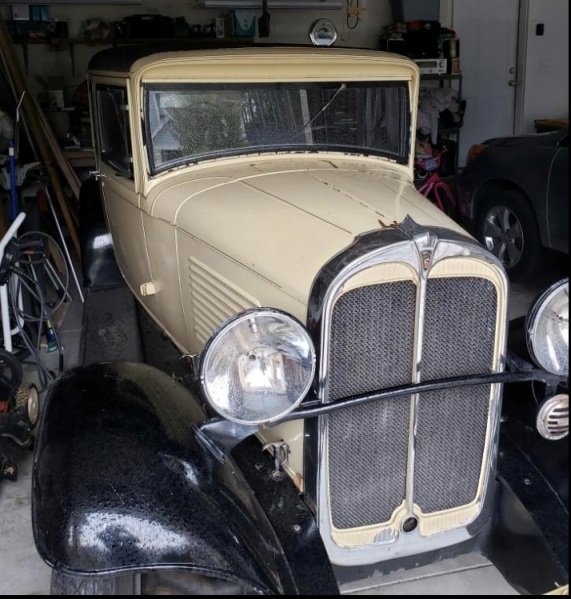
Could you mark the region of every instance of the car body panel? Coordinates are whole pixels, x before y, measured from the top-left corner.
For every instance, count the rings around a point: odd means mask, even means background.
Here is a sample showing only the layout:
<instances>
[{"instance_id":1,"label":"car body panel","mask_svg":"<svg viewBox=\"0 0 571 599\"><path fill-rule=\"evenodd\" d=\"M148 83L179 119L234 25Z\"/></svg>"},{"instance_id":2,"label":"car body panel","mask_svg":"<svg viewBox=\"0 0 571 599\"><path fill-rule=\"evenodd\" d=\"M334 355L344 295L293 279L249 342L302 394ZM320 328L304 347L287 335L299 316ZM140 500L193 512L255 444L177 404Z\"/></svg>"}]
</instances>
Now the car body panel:
<instances>
[{"instance_id":1,"label":"car body panel","mask_svg":"<svg viewBox=\"0 0 571 599\"><path fill-rule=\"evenodd\" d=\"M566 138L566 132L551 133L503 138L488 140L482 144L490 146L468 164L461 174L460 183L460 197L462 205L461 211L474 222L477 218L478 210L485 198L484 190L494 185L501 186L508 185L521 191L529 201L535 213L542 243L545 247L568 252L568 219L564 218L566 209L568 215L568 164L562 157L555 159L560 152L560 142ZM560 224L553 238L550 234L548 216L549 212L562 215L555 217ZM552 203L548 206L548 195L552 196Z\"/></svg>"},{"instance_id":2,"label":"car body panel","mask_svg":"<svg viewBox=\"0 0 571 599\"><path fill-rule=\"evenodd\" d=\"M151 206L151 218L145 218L146 237L154 240L153 260L163 263L152 268L158 279L158 296L161 302L168 303L172 287L160 281L171 262L172 251L156 251L160 245L168 246L172 238L163 223L170 222L177 231L181 288L184 288L191 254L179 247L185 234L193 239L185 245L204 245L231 259L232 264L256 274L247 287L253 305L287 308L269 301L268 288L275 288L301 305L306 306L313 281L321 265L350 244L357 235L401 222L409 215L421 222L462 232L461 228L418 194L404 177L389 166L383 168L363 162L353 164L332 158L327 169L314 164L312 157L286 158L286 166L276 159L264 163L264 172L260 173L252 166L221 166L213 172L210 166L204 179L198 167L171 179L172 188L146 200ZM202 345L195 339L189 339L188 345L180 337L178 345L194 351ZM232 283L233 276L227 266L223 272L213 271ZM305 321L305 315L295 309L295 315ZM275 221L281 224L277 231L274 225ZM275 303L275 289L272 298Z\"/></svg>"},{"instance_id":3,"label":"car body panel","mask_svg":"<svg viewBox=\"0 0 571 599\"><path fill-rule=\"evenodd\" d=\"M266 593L296 593L296 588L276 533L233 461L219 462L196 442L192 429L206 417L196 397L165 374L143 364L116 363L92 365L66 373L52 389L48 397L37 443L33 487L33 523L38 551L48 564L69 573L105 573L172 566L246 583ZM312 544L320 542L319 535L313 534Z\"/></svg>"},{"instance_id":4,"label":"car body panel","mask_svg":"<svg viewBox=\"0 0 571 599\"><path fill-rule=\"evenodd\" d=\"M547 221L549 236L549 247L560 252L569 252L569 203L570 199L569 192L569 152L568 147L564 147L559 147L553 160L550 172L548 184L547 207Z\"/></svg>"}]
</instances>

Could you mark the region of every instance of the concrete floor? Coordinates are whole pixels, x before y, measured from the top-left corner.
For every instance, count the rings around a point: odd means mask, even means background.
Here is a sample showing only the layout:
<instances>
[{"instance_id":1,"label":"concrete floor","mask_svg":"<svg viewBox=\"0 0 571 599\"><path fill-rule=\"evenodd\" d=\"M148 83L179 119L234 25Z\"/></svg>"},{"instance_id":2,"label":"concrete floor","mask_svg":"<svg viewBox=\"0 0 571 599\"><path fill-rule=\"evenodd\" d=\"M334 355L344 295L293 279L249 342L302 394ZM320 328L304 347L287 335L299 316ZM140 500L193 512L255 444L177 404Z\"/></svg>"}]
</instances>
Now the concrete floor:
<instances>
[{"instance_id":1,"label":"concrete floor","mask_svg":"<svg viewBox=\"0 0 571 599\"><path fill-rule=\"evenodd\" d=\"M19 478L17 483L0 482L0 595L49 595L50 570L37 555L32 536L30 506L32 453L17 451L15 455L19 466ZM512 285L510 306L510 319L525 315L531 303L540 291L550 284L566 275L559 267L548 267L542 278L531 285ZM75 301L60 330L60 335L65 351L66 368L71 368L78 363L82 317L82 306L79 301ZM426 594L425 582L419 581L416 586L411 583L400 594ZM25 381L31 382L37 381L34 365L25 365ZM57 355L51 354L45 356L55 369Z\"/></svg>"}]
</instances>

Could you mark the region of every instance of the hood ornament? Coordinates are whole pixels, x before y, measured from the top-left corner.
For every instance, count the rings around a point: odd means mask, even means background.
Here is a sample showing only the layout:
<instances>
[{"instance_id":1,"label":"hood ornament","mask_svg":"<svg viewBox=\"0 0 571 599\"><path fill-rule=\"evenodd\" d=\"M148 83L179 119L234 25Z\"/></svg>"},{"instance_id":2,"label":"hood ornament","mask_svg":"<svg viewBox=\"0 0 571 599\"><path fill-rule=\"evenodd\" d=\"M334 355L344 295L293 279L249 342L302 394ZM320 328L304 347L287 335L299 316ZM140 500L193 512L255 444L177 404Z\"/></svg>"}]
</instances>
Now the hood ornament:
<instances>
[{"instance_id":1,"label":"hood ornament","mask_svg":"<svg viewBox=\"0 0 571 599\"><path fill-rule=\"evenodd\" d=\"M433 253L432 250L426 250L421 252L422 264L424 271L427 271L430 267L432 257Z\"/></svg>"}]
</instances>

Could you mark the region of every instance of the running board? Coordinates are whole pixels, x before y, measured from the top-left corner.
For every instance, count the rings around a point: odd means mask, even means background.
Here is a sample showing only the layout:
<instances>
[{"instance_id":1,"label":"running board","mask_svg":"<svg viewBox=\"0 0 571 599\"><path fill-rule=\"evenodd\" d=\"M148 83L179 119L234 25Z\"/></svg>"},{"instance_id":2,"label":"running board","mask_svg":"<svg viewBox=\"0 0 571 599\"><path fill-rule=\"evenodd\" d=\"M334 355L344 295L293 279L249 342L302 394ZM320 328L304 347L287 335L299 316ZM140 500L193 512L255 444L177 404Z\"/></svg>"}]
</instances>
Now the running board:
<instances>
[{"instance_id":1,"label":"running board","mask_svg":"<svg viewBox=\"0 0 571 599\"><path fill-rule=\"evenodd\" d=\"M137 316L136 302L132 294L125 284L114 288L88 288L86 298L80 353L81 364L86 365L96 362L113 362L117 361L140 362L144 361Z\"/></svg>"}]
</instances>

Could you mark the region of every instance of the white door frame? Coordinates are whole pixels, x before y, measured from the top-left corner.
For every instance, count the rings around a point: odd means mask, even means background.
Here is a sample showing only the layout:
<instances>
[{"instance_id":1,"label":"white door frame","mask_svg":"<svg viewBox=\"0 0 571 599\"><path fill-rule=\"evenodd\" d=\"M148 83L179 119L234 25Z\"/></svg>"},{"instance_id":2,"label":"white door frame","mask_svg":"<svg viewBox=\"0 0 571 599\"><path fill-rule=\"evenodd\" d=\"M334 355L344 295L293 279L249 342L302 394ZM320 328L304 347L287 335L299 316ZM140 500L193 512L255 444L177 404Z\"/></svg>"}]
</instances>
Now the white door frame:
<instances>
[{"instance_id":1,"label":"white door frame","mask_svg":"<svg viewBox=\"0 0 571 599\"><path fill-rule=\"evenodd\" d=\"M454 28L452 27L454 20L454 0L440 0L440 13L439 17L441 24L445 27L450 28Z\"/></svg>"},{"instance_id":2,"label":"white door frame","mask_svg":"<svg viewBox=\"0 0 571 599\"><path fill-rule=\"evenodd\" d=\"M525 92L525 77L527 58L527 43L529 31L529 20L530 0L520 0L518 32L517 62L516 77L517 85L516 90L515 101L514 134L521 134L523 131L524 114Z\"/></svg>"},{"instance_id":3,"label":"white door frame","mask_svg":"<svg viewBox=\"0 0 571 599\"><path fill-rule=\"evenodd\" d=\"M514 121L513 128L514 134L522 133L523 129L524 105L525 93L525 76L527 56L527 42L529 30L529 18L530 0L520 0L518 27L517 59L515 76L517 83L515 94L515 102ZM454 19L454 4L455 0L440 0L440 21L442 25L453 29Z\"/></svg>"}]
</instances>

